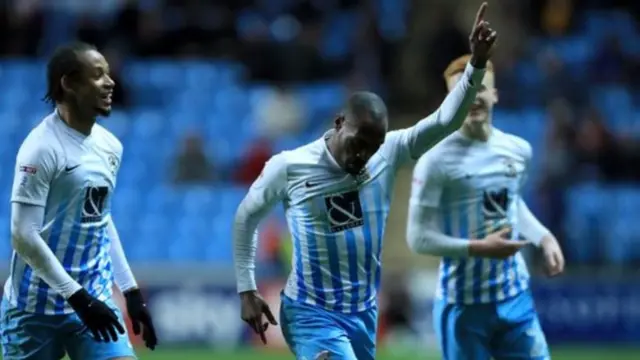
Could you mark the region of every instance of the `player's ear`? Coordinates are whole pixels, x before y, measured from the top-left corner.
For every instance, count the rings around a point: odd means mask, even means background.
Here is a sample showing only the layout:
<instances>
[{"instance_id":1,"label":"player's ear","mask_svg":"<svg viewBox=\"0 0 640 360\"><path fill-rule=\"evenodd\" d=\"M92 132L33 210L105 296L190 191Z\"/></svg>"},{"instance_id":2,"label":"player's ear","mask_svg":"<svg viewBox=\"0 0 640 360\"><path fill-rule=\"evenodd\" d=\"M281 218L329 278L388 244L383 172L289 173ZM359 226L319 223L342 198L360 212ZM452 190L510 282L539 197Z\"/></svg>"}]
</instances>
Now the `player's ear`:
<instances>
[{"instance_id":1,"label":"player's ear","mask_svg":"<svg viewBox=\"0 0 640 360\"><path fill-rule=\"evenodd\" d=\"M63 75L60 80L60 85L61 87L65 93L71 93L71 94L75 93L72 86L72 82L71 78L67 75Z\"/></svg>"},{"instance_id":2,"label":"player's ear","mask_svg":"<svg viewBox=\"0 0 640 360\"><path fill-rule=\"evenodd\" d=\"M334 124L335 130L340 130L342 127L345 120L345 117L343 113L339 113L334 120Z\"/></svg>"}]
</instances>

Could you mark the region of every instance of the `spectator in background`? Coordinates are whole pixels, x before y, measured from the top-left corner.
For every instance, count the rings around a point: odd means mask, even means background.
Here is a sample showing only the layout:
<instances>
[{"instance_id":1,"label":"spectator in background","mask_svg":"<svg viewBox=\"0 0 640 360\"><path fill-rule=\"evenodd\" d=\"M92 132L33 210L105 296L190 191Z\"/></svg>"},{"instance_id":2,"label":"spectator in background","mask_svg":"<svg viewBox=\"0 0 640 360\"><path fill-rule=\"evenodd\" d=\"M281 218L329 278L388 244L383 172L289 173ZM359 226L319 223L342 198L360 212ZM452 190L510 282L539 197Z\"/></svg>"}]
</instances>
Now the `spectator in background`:
<instances>
[{"instance_id":1,"label":"spectator in background","mask_svg":"<svg viewBox=\"0 0 640 360\"><path fill-rule=\"evenodd\" d=\"M240 162L234 175L234 180L238 183L244 185L251 185L256 178L260 175L265 164L270 158L272 155L272 150L271 141L267 138L263 138L254 142L249 146Z\"/></svg>"},{"instance_id":2,"label":"spectator in background","mask_svg":"<svg viewBox=\"0 0 640 360\"><path fill-rule=\"evenodd\" d=\"M573 0L547 0L542 8L541 19L541 27L547 35L554 36L561 36L566 34L571 24L573 12Z\"/></svg>"},{"instance_id":3,"label":"spectator in background","mask_svg":"<svg viewBox=\"0 0 640 360\"><path fill-rule=\"evenodd\" d=\"M176 184L191 184L208 183L213 180L213 167L204 151L201 137L196 134L190 134L185 138L182 150L177 156L175 164L175 176L174 180Z\"/></svg>"},{"instance_id":4,"label":"spectator in background","mask_svg":"<svg viewBox=\"0 0 640 360\"><path fill-rule=\"evenodd\" d=\"M583 106L586 102L587 96L585 92L588 88L582 79L576 78L568 68L562 59L551 49L549 49L538 57L538 63L543 73L544 82L541 86L544 98L544 103L547 104L553 99L564 97L574 106Z\"/></svg>"},{"instance_id":5,"label":"spectator in background","mask_svg":"<svg viewBox=\"0 0 640 360\"><path fill-rule=\"evenodd\" d=\"M595 58L592 64L592 68L590 74L594 82L606 84L617 83L622 83L631 79L626 76L633 66L626 57L622 49L622 45L620 40L616 35L612 34L604 38L599 45Z\"/></svg>"},{"instance_id":6,"label":"spectator in background","mask_svg":"<svg viewBox=\"0 0 640 360\"><path fill-rule=\"evenodd\" d=\"M29 56L36 56L38 53L38 47L44 31L44 17L41 5L37 0L21 0L16 1L11 4L3 3L0 7L0 34L2 34L2 40L0 43L0 54L14 56L24 55Z\"/></svg>"},{"instance_id":7,"label":"spectator in background","mask_svg":"<svg viewBox=\"0 0 640 360\"><path fill-rule=\"evenodd\" d=\"M629 140L625 141L607 128L599 112L594 109L589 109L577 130L575 156L577 164L575 173L581 175L583 179L591 179L595 178L609 182L629 181L637 178L638 171L636 166L630 166L630 164L637 164L638 157L635 153L636 147L634 143Z\"/></svg>"},{"instance_id":8,"label":"spectator in background","mask_svg":"<svg viewBox=\"0 0 640 360\"><path fill-rule=\"evenodd\" d=\"M541 164L543 173L539 190L538 203L542 210L540 220L547 225L552 233L557 234L559 239L563 239L564 221L566 206L563 194L572 182L571 171L573 166L574 112L569 102L563 98L556 98L551 101L547 107L547 117L549 125L546 134L544 156L545 161Z\"/></svg>"},{"instance_id":9,"label":"spectator in background","mask_svg":"<svg viewBox=\"0 0 640 360\"><path fill-rule=\"evenodd\" d=\"M285 83L278 83L269 94L261 98L257 105L258 127L261 134L270 139L274 139L280 137L290 135L294 135L300 131L304 114L304 108L294 92Z\"/></svg>"}]
</instances>

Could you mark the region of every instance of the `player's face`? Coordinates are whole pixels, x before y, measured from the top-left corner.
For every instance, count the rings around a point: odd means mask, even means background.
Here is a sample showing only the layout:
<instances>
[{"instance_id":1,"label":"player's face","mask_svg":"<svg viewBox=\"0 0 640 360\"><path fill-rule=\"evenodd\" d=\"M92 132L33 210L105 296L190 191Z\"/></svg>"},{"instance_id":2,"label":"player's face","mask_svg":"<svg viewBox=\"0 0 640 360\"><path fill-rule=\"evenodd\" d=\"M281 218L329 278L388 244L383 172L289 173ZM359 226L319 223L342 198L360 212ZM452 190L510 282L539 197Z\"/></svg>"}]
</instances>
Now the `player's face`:
<instances>
[{"instance_id":1,"label":"player's face","mask_svg":"<svg viewBox=\"0 0 640 360\"><path fill-rule=\"evenodd\" d=\"M382 124L371 121L346 121L343 117L336 120L336 128L342 151L338 156L338 162L343 165L345 171L352 175L357 175L366 165L368 161L378 150L384 141L386 134L386 127Z\"/></svg>"},{"instance_id":2,"label":"player's face","mask_svg":"<svg viewBox=\"0 0 640 360\"><path fill-rule=\"evenodd\" d=\"M495 78L493 72L487 71L480 88L477 93L476 98L470 110L465 122L468 125L484 124L490 121L490 115L494 106L498 100L497 91L495 87ZM456 83L460 80L462 73L453 76L449 79L448 84L449 90L452 90Z\"/></svg>"},{"instance_id":3,"label":"player's face","mask_svg":"<svg viewBox=\"0 0 640 360\"><path fill-rule=\"evenodd\" d=\"M84 65L83 69L76 92L78 106L88 112L92 111L101 116L108 116L111 111L112 95L115 83L109 75L109 66L106 60L101 53L95 50L89 50L80 55Z\"/></svg>"}]
</instances>

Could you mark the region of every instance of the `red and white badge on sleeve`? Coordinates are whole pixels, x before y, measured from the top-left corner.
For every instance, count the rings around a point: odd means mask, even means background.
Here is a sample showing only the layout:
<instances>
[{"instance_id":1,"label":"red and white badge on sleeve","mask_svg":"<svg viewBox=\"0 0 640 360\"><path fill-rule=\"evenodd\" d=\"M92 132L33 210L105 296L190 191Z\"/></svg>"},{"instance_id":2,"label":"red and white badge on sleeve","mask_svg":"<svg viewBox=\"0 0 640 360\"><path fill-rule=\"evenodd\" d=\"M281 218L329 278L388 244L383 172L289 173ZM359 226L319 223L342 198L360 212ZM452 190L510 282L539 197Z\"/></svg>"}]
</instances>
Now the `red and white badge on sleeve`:
<instances>
[{"instance_id":1,"label":"red and white badge on sleeve","mask_svg":"<svg viewBox=\"0 0 640 360\"><path fill-rule=\"evenodd\" d=\"M22 165L18 167L20 172L32 175L34 175L37 173L37 169L35 166L31 165Z\"/></svg>"}]
</instances>

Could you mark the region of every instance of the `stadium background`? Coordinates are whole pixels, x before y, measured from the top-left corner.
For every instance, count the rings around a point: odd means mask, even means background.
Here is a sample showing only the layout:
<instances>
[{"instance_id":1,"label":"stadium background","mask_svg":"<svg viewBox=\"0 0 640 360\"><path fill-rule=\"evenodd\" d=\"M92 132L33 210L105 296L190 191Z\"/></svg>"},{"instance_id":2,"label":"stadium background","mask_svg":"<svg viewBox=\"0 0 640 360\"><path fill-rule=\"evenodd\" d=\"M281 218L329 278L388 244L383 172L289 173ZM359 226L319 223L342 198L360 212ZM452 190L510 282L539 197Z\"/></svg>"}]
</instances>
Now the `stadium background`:
<instances>
[{"instance_id":1,"label":"stadium background","mask_svg":"<svg viewBox=\"0 0 640 360\"><path fill-rule=\"evenodd\" d=\"M393 128L410 125L436 108L446 92L440 74L450 60L468 51L466 37L479 0L412 0L2 0L0 12L0 81L4 87L0 100L0 161L6 164L0 175L0 193L5 205L0 208L0 256L5 277L9 255L9 196L16 150L25 134L49 110L39 99L45 94L45 58L61 43L77 38L96 44L110 60L117 86L115 112L102 123L122 139L125 151L112 211L131 264L147 295L162 344L154 354L141 350L141 359L289 359L277 328L269 330L269 347L259 345L240 320L232 268L230 228L234 209L270 154L300 145L322 134L350 90L370 89L380 93L390 104ZM559 237L567 257L567 275L552 282L537 275L534 282L537 304L555 359L631 359L640 357L640 348L633 348L640 338L640 282L637 267L640 262L640 89L640 33L638 29L639 2L631 0L491 0L488 18L501 35L495 58L500 101L494 115L496 126L530 140L536 153L526 196L531 208ZM430 323L430 304L436 277L436 259L411 255L405 246L404 231L411 168L401 170L386 239L380 341L382 359L438 359ZM261 290L277 311L278 295L288 268L288 238L279 209L265 223L261 237L260 260ZM534 250L528 253L533 274L541 275L539 258Z\"/></svg>"}]
</instances>

